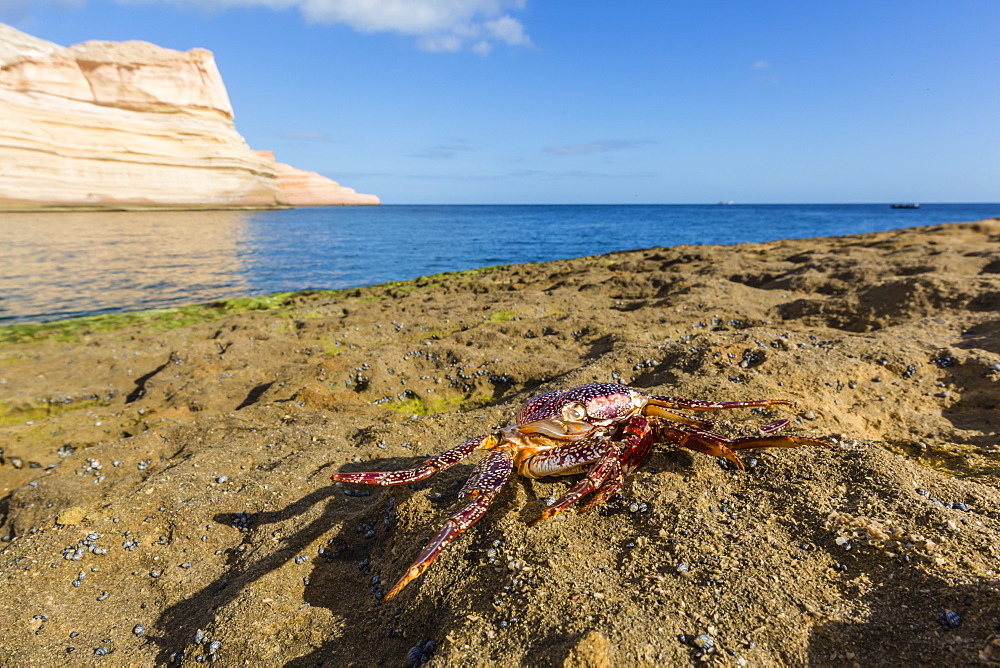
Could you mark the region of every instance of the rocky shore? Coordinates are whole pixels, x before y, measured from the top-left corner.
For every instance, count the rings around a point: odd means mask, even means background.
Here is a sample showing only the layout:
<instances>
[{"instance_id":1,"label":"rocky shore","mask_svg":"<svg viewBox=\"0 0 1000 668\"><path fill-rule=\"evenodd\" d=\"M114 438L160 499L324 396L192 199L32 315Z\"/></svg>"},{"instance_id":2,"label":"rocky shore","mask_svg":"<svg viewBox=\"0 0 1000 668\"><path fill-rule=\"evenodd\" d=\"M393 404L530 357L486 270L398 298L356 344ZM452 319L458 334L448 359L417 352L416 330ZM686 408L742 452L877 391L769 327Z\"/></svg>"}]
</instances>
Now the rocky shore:
<instances>
[{"instance_id":1,"label":"rocky shore","mask_svg":"<svg viewBox=\"0 0 1000 668\"><path fill-rule=\"evenodd\" d=\"M657 248L540 264L496 267L345 291L300 293L0 330L0 601L0 663L6 665L251 663L257 665L678 665L973 665L1000 658L1000 416L1000 219L855 236L734 245ZM540 392L597 381L622 382L648 392L718 400L785 398L796 402L786 410L726 412L718 429L734 437L784 416L793 420L787 432L824 440L831 446L742 452L745 472L707 455L662 444L609 503L585 515L568 512L528 528L548 499L562 495L574 479L512 479L483 520L457 539L425 573L385 606L378 600L461 502L456 496L477 458L416 485L385 488L330 483L333 471L404 468L511 420L519 404Z\"/></svg>"}]
</instances>

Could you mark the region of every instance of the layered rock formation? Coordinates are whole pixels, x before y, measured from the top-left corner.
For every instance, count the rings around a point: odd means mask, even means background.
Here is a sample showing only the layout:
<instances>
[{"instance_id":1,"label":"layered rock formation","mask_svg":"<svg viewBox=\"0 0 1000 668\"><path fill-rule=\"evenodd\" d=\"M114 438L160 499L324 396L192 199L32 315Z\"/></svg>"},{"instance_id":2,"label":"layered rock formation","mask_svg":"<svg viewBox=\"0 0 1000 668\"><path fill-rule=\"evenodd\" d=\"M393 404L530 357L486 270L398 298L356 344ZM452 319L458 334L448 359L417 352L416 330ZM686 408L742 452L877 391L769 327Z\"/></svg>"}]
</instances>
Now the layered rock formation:
<instances>
[{"instance_id":1,"label":"layered rock formation","mask_svg":"<svg viewBox=\"0 0 1000 668\"><path fill-rule=\"evenodd\" d=\"M290 206L324 206L333 204L354 205L376 205L381 203L376 195L357 193L354 189L344 186L316 172L298 169L285 163L277 162L272 151L255 151L258 155L270 161L276 173L278 185Z\"/></svg>"},{"instance_id":2,"label":"layered rock formation","mask_svg":"<svg viewBox=\"0 0 1000 668\"><path fill-rule=\"evenodd\" d=\"M198 48L184 53L143 42L90 42L65 48L0 24L0 209L63 206L127 206L268 207L290 205L302 189L294 187L291 199L283 193L275 160L252 151L234 127L232 107L211 52ZM361 196L330 181L336 188L309 190L308 204L378 203L355 201Z\"/></svg>"}]
</instances>

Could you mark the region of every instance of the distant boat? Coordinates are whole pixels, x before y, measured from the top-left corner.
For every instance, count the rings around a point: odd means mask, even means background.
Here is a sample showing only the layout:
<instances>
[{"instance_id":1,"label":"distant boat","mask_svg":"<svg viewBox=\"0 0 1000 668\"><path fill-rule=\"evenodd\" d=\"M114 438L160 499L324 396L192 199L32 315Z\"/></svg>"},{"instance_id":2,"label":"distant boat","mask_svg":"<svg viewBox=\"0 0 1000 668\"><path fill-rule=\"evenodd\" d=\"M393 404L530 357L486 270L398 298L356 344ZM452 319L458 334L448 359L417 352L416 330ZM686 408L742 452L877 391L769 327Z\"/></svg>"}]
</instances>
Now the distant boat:
<instances>
[{"instance_id":1,"label":"distant boat","mask_svg":"<svg viewBox=\"0 0 1000 668\"><path fill-rule=\"evenodd\" d=\"M890 208L897 209L920 209L920 203L898 203L896 204L892 204Z\"/></svg>"},{"instance_id":2,"label":"distant boat","mask_svg":"<svg viewBox=\"0 0 1000 668\"><path fill-rule=\"evenodd\" d=\"M719 201L718 204L721 205L733 205L735 201L731 200L727 200L725 201Z\"/></svg>"}]
</instances>

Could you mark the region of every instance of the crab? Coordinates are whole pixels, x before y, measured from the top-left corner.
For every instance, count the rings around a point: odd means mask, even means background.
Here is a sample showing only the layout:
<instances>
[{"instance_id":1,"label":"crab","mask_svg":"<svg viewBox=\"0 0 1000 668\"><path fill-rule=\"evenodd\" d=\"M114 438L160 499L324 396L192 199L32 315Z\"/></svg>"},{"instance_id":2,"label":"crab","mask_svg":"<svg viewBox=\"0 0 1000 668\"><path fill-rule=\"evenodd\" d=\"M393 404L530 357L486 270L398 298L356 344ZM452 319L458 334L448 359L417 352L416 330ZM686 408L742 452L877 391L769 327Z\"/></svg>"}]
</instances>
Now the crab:
<instances>
[{"instance_id":1,"label":"crab","mask_svg":"<svg viewBox=\"0 0 1000 668\"><path fill-rule=\"evenodd\" d=\"M418 482L451 467L479 449L489 452L475 467L459 493L473 499L451 516L382 600L388 601L424 572L449 543L479 520L486 512L514 470L528 478L587 473L555 502L547 506L530 525L554 516L591 494L578 510L583 513L607 500L623 485L625 478L647 459L655 443L665 442L728 460L738 469L744 469L744 463L734 452L745 449L829 444L812 438L777 434L791 423L784 418L761 427L759 436L728 438L708 430L716 421L678 411L709 411L792 404L788 400L774 399L722 402L653 395L616 383L591 383L567 389L549 391L525 402L517 412L513 425L474 437L412 469L381 472L344 472L332 474L333 481L389 486Z\"/></svg>"}]
</instances>

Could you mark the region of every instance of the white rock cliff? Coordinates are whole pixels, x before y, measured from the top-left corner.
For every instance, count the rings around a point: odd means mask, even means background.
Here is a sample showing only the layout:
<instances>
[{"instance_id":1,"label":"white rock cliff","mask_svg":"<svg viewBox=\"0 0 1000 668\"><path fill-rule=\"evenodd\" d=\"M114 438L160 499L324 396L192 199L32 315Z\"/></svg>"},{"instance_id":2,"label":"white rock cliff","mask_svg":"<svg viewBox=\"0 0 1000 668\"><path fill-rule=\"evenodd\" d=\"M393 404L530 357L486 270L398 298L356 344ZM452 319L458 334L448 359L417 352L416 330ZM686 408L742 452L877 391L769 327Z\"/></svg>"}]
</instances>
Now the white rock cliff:
<instances>
[{"instance_id":1,"label":"white rock cliff","mask_svg":"<svg viewBox=\"0 0 1000 668\"><path fill-rule=\"evenodd\" d=\"M270 161L275 171L278 185L291 205L298 206L317 206L328 205L333 199L338 203L354 205L377 205L381 201L374 195L357 193L354 189L342 186L338 183L313 171L300 170L290 165L276 161L272 151L255 151L258 155Z\"/></svg>"},{"instance_id":2,"label":"white rock cliff","mask_svg":"<svg viewBox=\"0 0 1000 668\"><path fill-rule=\"evenodd\" d=\"M144 42L89 42L65 48L0 24L0 209L65 207L265 207L298 205L379 204L377 196L359 194L318 174L302 172L276 162L270 154L251 150L235 128L229 98L211 52L201 49L179 52ZM288 179L291 172L314 175L304 190L299 179ZM293 186L286 193L283 181Z\"/></svg>"}]
</instances>

